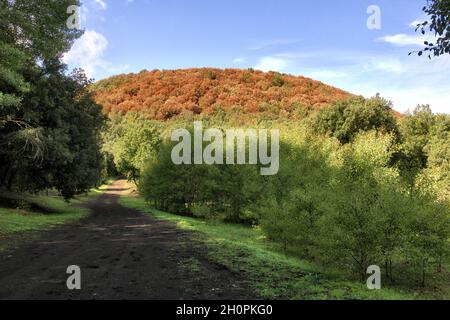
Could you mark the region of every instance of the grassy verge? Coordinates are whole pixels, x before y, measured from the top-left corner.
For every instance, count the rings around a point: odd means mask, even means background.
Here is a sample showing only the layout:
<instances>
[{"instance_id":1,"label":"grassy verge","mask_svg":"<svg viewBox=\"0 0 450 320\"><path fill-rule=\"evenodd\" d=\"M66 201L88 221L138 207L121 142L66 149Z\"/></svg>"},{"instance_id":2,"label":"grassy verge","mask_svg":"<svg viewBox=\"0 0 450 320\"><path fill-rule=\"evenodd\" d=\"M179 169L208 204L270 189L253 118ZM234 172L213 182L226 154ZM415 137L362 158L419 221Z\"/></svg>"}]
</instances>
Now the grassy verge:
<instances>
[{"instance_id":1,"label":"grassy verge","mask_svg":"<svg viewBox=\"0 0 450 320\"><path fill-rule=\"evenodd\" d=\"M259 229L221 223L209 223L205 221L193 218L179 216L151 209L142 198L122 197L120 201L122 205L135 209L159 219L175 223L179 228L199 233L199 239L209 247L208 259L224 266L234 272L244 275L248 282L255 290L259 297L267 299L385 299L415 299L414 294L388 289L373 291L368 290L365 284L349 281L345 279L337 273L330 271L323 270L311 263L288 256L281 252L277 246L265 240L263 234Z\"/></svg>"},{"instance_id":2,"label":"grassy verge","mask_svg":"<svg viewBox=\"0 0 450 320\"><path fill-rule=\"evenodd\" d=\"M92 189L88 194L80 196L68 203L61 198L56 196L37 196L29 197L30 200L50 209L52 213L43 213L35 212L25 209L20 209L0 208L0 239L5 240L0 242L0 250L6 249L15 240L14 235L26 235L34 232L46 230L54 227L81 219L87 216L90 211L86 208L81 207L82 204L94 199L101 194L106 186L95 189Z\"/></svg>"}]
</instances>

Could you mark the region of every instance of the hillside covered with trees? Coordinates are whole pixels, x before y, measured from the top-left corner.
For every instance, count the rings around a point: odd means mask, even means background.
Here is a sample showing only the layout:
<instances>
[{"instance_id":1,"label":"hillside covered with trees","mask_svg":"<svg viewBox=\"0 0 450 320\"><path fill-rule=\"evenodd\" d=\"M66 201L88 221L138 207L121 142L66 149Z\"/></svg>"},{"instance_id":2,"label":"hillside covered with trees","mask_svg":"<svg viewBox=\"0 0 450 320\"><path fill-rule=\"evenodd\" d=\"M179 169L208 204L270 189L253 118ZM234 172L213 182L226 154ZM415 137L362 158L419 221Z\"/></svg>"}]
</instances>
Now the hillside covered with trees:
<instances>
[{"instance_id":1,"label":"hillside covered with trees","mask_svg":"<svg viewBox=\"0 0 450 320\"><path fill-rule=\"evenodd\" d=\"M319 109L335 101L347 98L352 95L344 91L307 78L271 72L266 73L253 70L226 69L226 70L206 68L196 69L165 71L156 70L149 72L144 70L138 74L119 75L95 83L91 88L95 93L96 101L103 106L105 112L118 111L134 111L144 113L149 119L166 120L182 114L203 114L210 115L219 112L231 112L249 114L264 112L270 112L283 117L294 117L313 109Z\"/></svg>"}]
</instances>

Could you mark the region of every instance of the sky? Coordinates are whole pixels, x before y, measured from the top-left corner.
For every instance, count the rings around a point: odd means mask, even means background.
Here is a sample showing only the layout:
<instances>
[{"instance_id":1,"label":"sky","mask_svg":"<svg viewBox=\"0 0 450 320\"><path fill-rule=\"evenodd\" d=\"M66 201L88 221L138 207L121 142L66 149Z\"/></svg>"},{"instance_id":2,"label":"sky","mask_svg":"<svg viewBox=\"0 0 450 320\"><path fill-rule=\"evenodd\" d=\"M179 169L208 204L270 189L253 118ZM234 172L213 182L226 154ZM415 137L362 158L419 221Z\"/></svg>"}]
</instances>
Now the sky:
<instances>
[{"instance_id":1,"label":"sky","mask_svg":"<svg viewBox=\"0 0 450 320\"><path fill-rule=\"evenodd\" d=\"M252 68L265 71L275 71L309 77L353 93L371 97L378 93L393 103L395 109L401 112L414 109L417 104L430 104L435 113L450 113L450 55L431 59L407 54L422 48L424 40L433 40L433 35L423 36L415 32L415 24L426 19L422 9L426 0L233 0L84 0L80 10L81 28L86 31L63 58L70 68L82 67L90 77L97 80L121 73L139 72L144 69L174 69L198 67L235 68Z\"/></svg>"}]
</instances>

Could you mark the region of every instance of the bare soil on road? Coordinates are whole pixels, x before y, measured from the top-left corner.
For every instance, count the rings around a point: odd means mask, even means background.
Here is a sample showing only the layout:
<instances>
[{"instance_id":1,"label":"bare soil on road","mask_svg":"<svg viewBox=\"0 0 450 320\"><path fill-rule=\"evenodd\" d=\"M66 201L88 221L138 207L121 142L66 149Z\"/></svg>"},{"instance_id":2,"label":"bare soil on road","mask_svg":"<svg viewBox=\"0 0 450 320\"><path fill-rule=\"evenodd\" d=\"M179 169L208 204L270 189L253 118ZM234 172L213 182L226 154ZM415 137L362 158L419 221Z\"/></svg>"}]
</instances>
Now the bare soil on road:
<instances>
[{"instance_id":1,"label":"bare soil on road","mask_svg":"<svg viewBox=\"0 0 450 320\"><path fill-rule=\"evenodd\" d=\"M101 299L127 300L132 299L169 299L173 300L194 299L249 299L256 298L240 276L207 259L207 248L200 243L195 234L179 230L171 223L156 220L135 210L123 207L117 202L120 196L130 193L130 187L123 181L117 181L100 197L87 205L91 211L91 215L86 219L45 232L13 249L0 253L0 299L37 299L41 300L80 299L86 300ZM70 265L78 265L81 269L82 289L78 291L67 290L66 282L69 275L65 272ZM194 272L184 263L193 259L201 264L201 272Z\"/></svg>"}]
</instances>

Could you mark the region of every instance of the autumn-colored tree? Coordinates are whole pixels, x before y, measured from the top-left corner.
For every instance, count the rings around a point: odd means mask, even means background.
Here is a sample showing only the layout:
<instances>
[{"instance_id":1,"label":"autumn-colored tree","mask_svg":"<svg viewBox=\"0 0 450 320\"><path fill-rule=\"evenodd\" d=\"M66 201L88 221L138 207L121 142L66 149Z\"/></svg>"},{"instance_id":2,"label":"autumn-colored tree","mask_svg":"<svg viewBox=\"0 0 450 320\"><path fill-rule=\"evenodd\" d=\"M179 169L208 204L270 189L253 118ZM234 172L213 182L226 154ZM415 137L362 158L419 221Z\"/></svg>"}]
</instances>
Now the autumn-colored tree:
<instances>
[{"instance_id":1,"label":"autumn-colored tree","mask_svg":"<svg viewBox=\"0 0 450 320\"><path fill-rule=\"evenodd\" d=\"M96 95L96 101L104 106L104 111L108 113L113 110L141 112L151 119L162 120L167 120L186 113L211 115L216 113L219 105L222 111L238 110L242 114L247 115L259 113L268 106L272 114L276 111L275 116L289 118L299 114L298 109L305 109L309 108L318 109L336 101L348 98L350 94L341 90L307 78L294 76L271 72L267 73L259 71L231 69L222 70L205 68L169 71L144 71L137 74L121 75L97 82L92 88Z\"/></svg>"}]
</instances>

